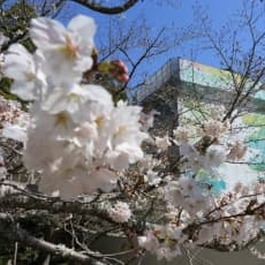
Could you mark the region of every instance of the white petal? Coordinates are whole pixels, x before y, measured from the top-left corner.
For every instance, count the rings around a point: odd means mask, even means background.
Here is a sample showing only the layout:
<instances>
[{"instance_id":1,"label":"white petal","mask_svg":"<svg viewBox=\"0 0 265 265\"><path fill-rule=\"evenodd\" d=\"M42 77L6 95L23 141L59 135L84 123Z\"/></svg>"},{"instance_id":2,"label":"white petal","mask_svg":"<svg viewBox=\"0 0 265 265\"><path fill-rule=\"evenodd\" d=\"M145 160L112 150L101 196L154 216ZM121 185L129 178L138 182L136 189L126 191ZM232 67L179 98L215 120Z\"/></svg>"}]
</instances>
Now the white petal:
<instances>
[{"instance_id":1,"label":"white petal","mask_svg":"<svg viewBox=\"0 0 265 265\"><path fill-rule=\"evenodd\" d=\"M82 15L78 15L71 20L68 25L68 29L74 32L85 39L85 38L88 40L94 37L95 32L96 30L96 26L93 19L90 17L89 17Z\"/></svg>"},{"instance_id":2,"label":"white petal","mask_svg":"<svg viewBox=\"0 0 265 265\"><path fill-rule=\"evenodd\" d=\"M110 93L107 90L100 86L94 85L83 85L84 89L88 89L87 90L89 94L89 99L92 101L100 102L102 105L106 105L106 106L110 105L113 106L112 98Z\"/></svg>"},{"instance_id":3,"label":"white petal","mask_svg":"<svg viewBox=\"0 0 265 265\"><path fill-rule=\"evenodd\" d=\"M10 39L9 38L5 36L1 31L0 33L0 46L1 46L6 42Z\"/></svg>"},{"instance_id":4,"label":"white petal","mask_svg":"<svg viewBox=\"0 0 265 265\"><path fill-rule=\"evenodd\" d=\"M24 100L29 101L34 100L35 98L35 87L33 82L32 82L14 81L11 87L11 92L19 97Z\"/></svg>"},{"instance_id":5,"label":"white petal","mask_svg":"<svg viewBox=\"0 0 265 265\"><path fill-rule=\"evenodd\" d=\"M30 34L32 40L37 47L44 50L50 48L50 45L60 44L64 43L66 31L65 27L59 22L58 21L47 18L42 17L40 18L32 19L31 21Z\"/></svg>"},{"instance_id":6,"label":"white petal","mask_svg":"<svg viewBox=\"0 0 265 265\"><path fill-rule=\"evenodd\" d=\"M9 124L4 127L2 131L2 135L5 137L10 138L17 141L24 142L25 142L27 138L26 129L17 125L13 125Z\"/></svg>"},{"instance_id":7,"label":"white petal","mask_svg":"<svg viewBox=\"0 0 265 265\"><path fill-rule=\"evenodd\" d=\"M91 57L86 56L86 57L81 58L76 64L73 68L74 71L79 72L83 72L87 70L91 69L92 65L93 65L93 61Z\"/></svg>"},{"instance_id":8,"label":"white petal","mask_svg":"<svg viewBox=\"0 0 265 265\"><path fill-rule=\"evenodd\" d=\"M17 80L27 80L32 73L33 75L34 67L35 69L34 62L32 56L22 45L18 44L15 44L9 47L8 53L5 57L5 61L3 67L4 74L10 78Z\"/></svg>"}]
</instances>

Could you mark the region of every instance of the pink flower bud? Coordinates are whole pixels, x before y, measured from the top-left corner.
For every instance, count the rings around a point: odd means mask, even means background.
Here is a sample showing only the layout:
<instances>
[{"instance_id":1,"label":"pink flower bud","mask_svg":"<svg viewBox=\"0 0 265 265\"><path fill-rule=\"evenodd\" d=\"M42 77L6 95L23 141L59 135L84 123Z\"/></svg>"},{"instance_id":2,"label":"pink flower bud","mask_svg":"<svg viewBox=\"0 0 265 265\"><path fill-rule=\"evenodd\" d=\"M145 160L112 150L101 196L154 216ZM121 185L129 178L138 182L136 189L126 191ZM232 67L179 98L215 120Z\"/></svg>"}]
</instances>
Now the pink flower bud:
<instances>
[{"instance_id":1,"label":"pink flower bud","mask_svg":"<svg viewBox=\"0 0 265 265\"><path fill-rule=\"evenodd\" d=\"M129 78L128 74L120 74L122 75L118 75L115 77L117 80L117 81L121 82L125 82L123 83L128 82Z\"/></svg>"}]
</instances>

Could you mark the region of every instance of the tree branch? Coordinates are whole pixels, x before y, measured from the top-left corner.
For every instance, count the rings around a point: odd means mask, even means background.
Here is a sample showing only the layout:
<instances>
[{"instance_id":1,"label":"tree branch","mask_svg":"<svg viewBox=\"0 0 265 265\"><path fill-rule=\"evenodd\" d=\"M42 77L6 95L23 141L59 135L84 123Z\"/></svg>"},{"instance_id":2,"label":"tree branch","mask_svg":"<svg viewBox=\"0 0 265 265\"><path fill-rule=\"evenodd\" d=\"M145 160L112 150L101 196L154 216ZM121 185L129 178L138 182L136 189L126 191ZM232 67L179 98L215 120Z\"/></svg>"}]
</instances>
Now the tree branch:
<instances>
[{"instance_id":1,"label":"tree branch","mask_svg":"<svg viewBox=\"0 0 265 265\"><path fill-rule=\"evenodd\" d=\"M63 245L58 245L39 239L28 234L26 230L19 228L14 222L10 216L4 213L0 213L0 228L1 226L0 233L1 237L7 238L9 240L16 242L20 242L27 246L46 252L53 255L62 257L66 259L75 261L81 263L79 264L95 265L98 263L96 259L90 256L87 256L76 251L72 249L68 248Z\"/></svg>"},{"instance_id":2,"label":"tree branch","mask_svg":"<svg viewBox=\"0 0 265 265\"><path fill-rule=\"evenodd\" d=\"M117 6L111 7L103 6L105 5L95 3L95 1L83 0L71 0L71 1L79 4L84 6L85 7L97 12L110 15L113 15L122 13L128 10L138 3L140 1L138 0L129 0L124 3Z\"/></svg>"},{"instance_id":3,"label":"tree branch","mask_svg":"<svg viewBox=\"0 0 265 265\"><path fill-rule=\"evenodd\" d=\"M133 66L129 75L129 81L128 81L116 92L116 96L117 95L122 92L126 89L128 84L130 81L130 80L136 71L138 67L142 62L145 58L147 58L152 49L156 47L155 46L159 40L163 33L165 29L164 27L162 30L160 30L158 34L155 38L149 45L144 52L138 59L134 64L134 62L130 60L130 62L132 65ZM127 54L124 55L128 58L130 56ZM124 51L122 50L120 51L124 53Z\"/></svg>"}]
</instances>

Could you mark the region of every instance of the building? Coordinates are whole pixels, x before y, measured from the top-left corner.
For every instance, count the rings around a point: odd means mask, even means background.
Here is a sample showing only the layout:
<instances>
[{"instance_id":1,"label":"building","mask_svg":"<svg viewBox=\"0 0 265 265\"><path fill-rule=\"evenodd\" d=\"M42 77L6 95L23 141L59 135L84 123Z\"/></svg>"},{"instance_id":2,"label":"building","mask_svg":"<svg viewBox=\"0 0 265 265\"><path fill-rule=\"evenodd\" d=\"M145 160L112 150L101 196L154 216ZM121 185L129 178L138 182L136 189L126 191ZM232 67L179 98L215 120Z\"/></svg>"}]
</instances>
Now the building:
<instances>
[{"instance_id":1,"label":"building","mask_svg":"<svg viewBox=\"0 0 265 265\"><path fill-rule=\"evenodd\" d=\"M158 135L162 135L166 133L171 134L173 129L182 124L185 124L190 121L194 123L194 119L185 119L182 114L186 111L190 115L197 116L198 122L207 117L207 112L204 106L211 105L216 106L216 110L220 112L228 113L232 110L230 114L237 109L241 114L235 119L236 126L232 128L237 133L242 134L243 138L250 148L254 149L259 152L259 156L248 162L256 162L251 165L230 165L226 167L226 171L230 178L228 181L232 183L236 181L236 178L245 178L247 182L249 179L265 177L265 94L262 83L225 70L219 69L183 59L176 58L168 61L165 65L146 81L144 85L136 92L134 100L138 104L143 106L147 111L153 109L157 110L160 114L156 119L155 124L154 133ZM253 264L254 265L263 264L264 260L259 260L253 256L246 250L235 253L227 254L209 250L199 250L192 261L185 257L179 257L171 263L156 262L155 259L146 261L146 264L212 264L216 265L221 264L231 264L238 262L243 265ZM236 89L243 89L240 98L242 104L236 104L237 93ZM237 125L247 128L243 130L236 128ZM248 96L248 90L253 92ZM260 249L265 248L263 243ZM220 107L223 104L224 108Z\"/></svg>"},{"instance_id":2,"label":"building","mask_svg":"<svg viewBox=\"0 0 265 265\"><path fill-rule=\"evenodd\" d=\"M223 104L227 107L232 103L233 97L235 97L235 85L239 86L243 76L236 74L232 75L230 71L219 69L191 61L179 58L171 59L147 80L144 85L139 88L135 94L134 99L136 104L144 106L145 110L154 109L161 112L160 123L163 119L163 123L159 128L163 130L162 126L168 128L173 127L179 122L171 118L178 116L181 111L181 106L180 101L194 101L214 104L218 105ZM261 82L255 82L255 80L247 79L243 84L246 89L254 87L255 94L248 99L246 103L241 106L242 111L250 113L265 113L265 92L259 90L264 87Z\"/></svg>"}]
</instances>

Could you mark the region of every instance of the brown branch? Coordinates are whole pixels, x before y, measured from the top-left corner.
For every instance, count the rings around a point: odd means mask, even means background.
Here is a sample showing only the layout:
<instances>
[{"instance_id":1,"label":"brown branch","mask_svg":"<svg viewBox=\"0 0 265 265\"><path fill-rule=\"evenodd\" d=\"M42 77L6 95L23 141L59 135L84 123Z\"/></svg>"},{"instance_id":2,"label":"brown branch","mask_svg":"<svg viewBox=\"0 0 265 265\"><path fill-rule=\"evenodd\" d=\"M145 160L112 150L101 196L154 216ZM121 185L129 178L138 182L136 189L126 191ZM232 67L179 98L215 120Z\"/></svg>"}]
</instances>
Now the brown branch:
<instances>
[{"instance_id":1,"label":"brown branch","mask_svg":"<svg viewBox=\"0 0 265 265\"><path fill-rule=\"evenodd\" d=\"M71 1L79 4L84 6L85 7L97 12L110 15L113 15L122 13L128 10L138 3L140 1L138 0L129 0L124 3L117 6L111 7L103 6L105 5L95 3L95 1L83 0L71 0Z\"/></svg>"},{"instance_id":2,"label":"brown branch","mask_svg":"<svg viewBox=\"0 0 265 265\"><path fill-rule=\"evenodd\" d=\"M14 242L20 242L24 245L46 252L53 255L62 257L66 259L78 262L82 264L96 265L98 260L90 256L87 256L62 245L58 245L39 239L28 234L26 230L19 228L14 222L10 216L4 213L0 213L0 234L2 238L5 238Z\"/></svg>"},{"instance_id":3,"label":"brown branch","mask_svg":"<svg viewBox=\"0 0 265 265\"><path fill-rule=\"evenodd\" d=\"M130 80L135 73L137 69L144 59L146 59L152 50L153 48L154 50L155 46L164 32L165 28L161 29L155 38L146 49L144 52L138 59L135 63L131 62L133 67L129 75L129 81L124 84L116 93L116 95L117 95L122 92L125 91ZM125 53L124 55L128 58L129 57L128 54ZM126 51L124 50L119 50L124 53Z\"/></svg>"}]
</instances>

